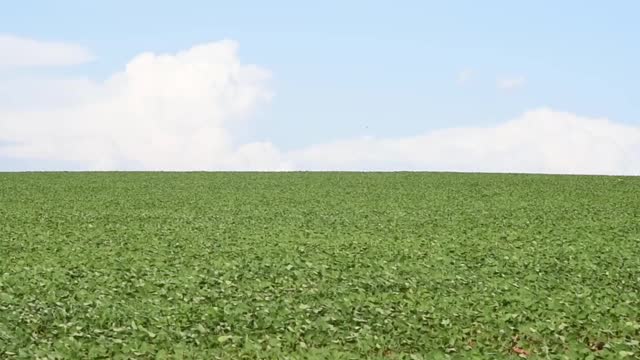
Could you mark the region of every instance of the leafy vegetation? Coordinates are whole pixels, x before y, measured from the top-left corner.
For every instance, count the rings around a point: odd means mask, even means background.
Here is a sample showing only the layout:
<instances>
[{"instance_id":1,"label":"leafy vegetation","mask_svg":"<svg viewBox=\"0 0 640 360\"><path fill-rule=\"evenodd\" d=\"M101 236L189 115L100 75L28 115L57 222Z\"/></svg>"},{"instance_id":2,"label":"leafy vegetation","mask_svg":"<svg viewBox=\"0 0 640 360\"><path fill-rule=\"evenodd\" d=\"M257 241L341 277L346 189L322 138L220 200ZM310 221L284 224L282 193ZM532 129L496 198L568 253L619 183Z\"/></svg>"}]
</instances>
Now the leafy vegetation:
<instances>
[{"instance_id":1,"label":"leafy vegetation","mask_svg":"<svg viewBox=\"0 0 640 360\"><path fill-rule=\"evenodd\" d=\"M34 174L0 174L0 358L129 358L152 359L194 358L353 359L506 359L518 357L560 359L640 358L640 178L478 174L358 173L42 173Z\"/></svg>"}]
</instances>

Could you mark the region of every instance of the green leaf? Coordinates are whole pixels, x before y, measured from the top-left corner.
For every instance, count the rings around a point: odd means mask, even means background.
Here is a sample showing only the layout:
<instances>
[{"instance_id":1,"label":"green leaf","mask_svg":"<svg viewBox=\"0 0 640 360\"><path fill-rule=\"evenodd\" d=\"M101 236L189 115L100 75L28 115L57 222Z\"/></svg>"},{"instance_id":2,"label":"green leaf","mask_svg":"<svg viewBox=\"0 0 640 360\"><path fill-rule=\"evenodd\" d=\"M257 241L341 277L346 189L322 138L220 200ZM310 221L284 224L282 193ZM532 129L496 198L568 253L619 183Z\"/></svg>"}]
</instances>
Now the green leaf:
<instances>
[{"instance_id":1,"label":"green leaf","mask_svg":"<svg viewBox=\"0 0 640 360\"><path fill-rule=\"evenodd\" d=\"M225 343L233 339L233 336L229 335L218 336L217 341L220 343Z\"/></svg>"}]
</instances>

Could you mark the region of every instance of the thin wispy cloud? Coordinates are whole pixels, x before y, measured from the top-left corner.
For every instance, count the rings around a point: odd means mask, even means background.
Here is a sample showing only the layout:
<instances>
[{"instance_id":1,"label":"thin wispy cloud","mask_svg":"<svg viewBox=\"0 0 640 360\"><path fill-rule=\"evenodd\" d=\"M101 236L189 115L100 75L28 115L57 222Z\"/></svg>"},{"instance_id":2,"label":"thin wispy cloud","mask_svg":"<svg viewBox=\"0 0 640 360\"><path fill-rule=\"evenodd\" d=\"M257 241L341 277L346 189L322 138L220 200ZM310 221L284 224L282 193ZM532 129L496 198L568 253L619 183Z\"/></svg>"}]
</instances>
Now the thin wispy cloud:
<instances>
[{"instance_id":1,"label":"thin wispy cloud","mask_svg":"<svg viewBox=\"0 0 640 360\"><path fill-rule=\"evenodd\" d=\"M524 87L526 83L526 78L523 76L514 76L512 77L505 77L497 79L497 86L499 89L509 91L518 89Z\"/></svg>"},{"instance_id":2,"label":"thin wispy cloud","mask_svg":"<svg viewBox=\"0 0 640 360\"><path fill-rule=\"evenodd\" d=\"M457 75L457 79L456 79L458 84L465 84L471 81L475 74L475 72L471 69L462 69Z\"/></svg>"},{"instance_id":3,"label":"thin wispy cloud","mask_svg":"<svg viewBox=\"0 0 640 360\"><path fill-rule=\"evenodd\" d=\"M0 34L0 69L5 68L43 67L52 66L64 66L81 64L94 60L95 56L87 49L79 45L70 43L55 41L43 41L6 34Z\"/></svg>"}]
</instances>

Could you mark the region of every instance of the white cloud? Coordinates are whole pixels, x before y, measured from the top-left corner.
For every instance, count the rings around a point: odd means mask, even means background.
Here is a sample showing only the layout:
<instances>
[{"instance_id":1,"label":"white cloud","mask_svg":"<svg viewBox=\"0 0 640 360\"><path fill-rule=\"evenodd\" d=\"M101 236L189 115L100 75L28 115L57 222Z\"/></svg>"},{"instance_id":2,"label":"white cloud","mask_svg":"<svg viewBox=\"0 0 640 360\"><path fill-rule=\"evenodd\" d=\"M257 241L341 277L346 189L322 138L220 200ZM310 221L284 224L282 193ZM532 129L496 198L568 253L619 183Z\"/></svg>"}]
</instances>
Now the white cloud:
<instances>
[{"instance_id":1,"label":"white cloud","mask_svg":"<svg viewBox=\"0 0 640 360\"><path fill-rule=\"evenodd\" d=\"M281 163L276 149L268 144L235 144L229 129L230 122L238 121L249 114L261 103L268 101L272 95L267 85L270 74L257 66L241 64L237 56L237 44L231 40L197 46L176 54L141 54L128 63L125 70L115 74L103 83L76 85L58 90L59 92L82 88L92 88L92 96L70 102L70 106L41 110L0 110L0 139L14 145L0 147L0 154L8 157L64 160L82 163L92 169L121 169L125 168L164 170L213 169L248 169L259 168L287 169L286 161Z\"/></svg>"},{"instance_id":2,"label":"white cloud","mask_svg":"<svg viewBox=\"0 0 640 360\"><path fill-rule=\"evenodd\" d=\"M87 78L71 78L20 74L12 76L0 76L0 111L11 111L37 109L48 109L63 108L87 102L93 98L100 95L101 85Z\"/></svg>"},{"instance_id":3,"label":"white cloud","mask_svg":"<svg viewBox=\"0 0 640 360\"><path fill-rule=\"evenodd\" d=\"M526 78L523 76L517 76L515 77L511 77L501 78L497 80L497 86L499 89L506 90L514 90L520 88L524 86L526 82Z\"/></svg>"},{"instance_id":4,"label":"white cloud","mask_svg":"<svg viewBox=\"0 0 640 360\"><path fill-rule=\"evenodd\" d=\"M496 172L591 174L617 174L640 175L640 127L617 124L607 120L580 117L573 114L544 109L525 112L521 117L493 127L477 128L457 128L438 130L414 137L396 138L376 138L368 137L312 146L293 153L291 157L298 168L320 170L414 170L439 171Z\"/></svg>"},{"instance_id":5,"label":"white cloud","mask_svg":"<svg viewBox=\"0 0 640 360\"><path fill-rule=\"evenodd\" d=\"M81 46L62 42L40 41L27 38L4 34L0 34L0 69L5 68L28 67L75 65L91 61L95 58L89 51Z\"/></svg>"},{"instance_id":6,"label":"white cloud","mask_svg":"<svg viewBox=\"0 0 640 360\"><path fill-rule=\"evenodd\" d=\"M441 129L414 136L396 138L374 137L348 138L340 141L306 146L296 151L284 152L268 141L240 143L233 129L273 95L268 85L270 76L267 70L240 62L237 55L237 44L231 40L196 46L175 54L142 53L130 61L123 70L100 82L83 79L46 79L0 83L0 94L10 95L12 86L19 90L10 102L0 100L0 158L48 160L52 162L69 161L77 168L108 170L394 170L461 171L640 175L640 126L624 125L604 119L595 119L549 109L539 109L526 112L517 118L491 127Z\"/></svg>"}]
</instances>

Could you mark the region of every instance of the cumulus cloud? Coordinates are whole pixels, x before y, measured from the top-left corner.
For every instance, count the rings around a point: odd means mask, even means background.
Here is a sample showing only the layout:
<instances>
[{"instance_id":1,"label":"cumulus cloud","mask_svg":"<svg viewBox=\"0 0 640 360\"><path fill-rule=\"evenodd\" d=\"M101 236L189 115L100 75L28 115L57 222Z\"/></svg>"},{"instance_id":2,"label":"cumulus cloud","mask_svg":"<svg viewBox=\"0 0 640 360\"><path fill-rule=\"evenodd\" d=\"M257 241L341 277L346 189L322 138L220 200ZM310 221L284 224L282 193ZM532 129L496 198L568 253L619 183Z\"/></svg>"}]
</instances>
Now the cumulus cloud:
<instances>
[{"instance_id":1,"label":"cumulus cloud","mask_svg":"<svg viewBox=\"0 0 640 360\"><path fill-rule=\"evenodd\" d=\"M513 77L509 77L501 78L497 80L497 87L502 90L514 90L520 88L524 86L526 82L526 78L523 76L517 76Z\"/></svg>"},{"instance_id":2,"label":"cumulus cloud","mask_svg":"<svg viewBox=\"0 0 640 360\"><path fill-rule=\"evenodd\" d=\"M300 168L318 170L414 170L437 171L493 172L640 175L640 127L618 124L605 119L584 118L570 113L554 111L550 109L540 109L527 112L515 119L492 127L442 129L417 136L400 138L381 138L365 137L312 146L291 154L294 164Z\"/></svg>"},{"instance_id":3,"label":"cumulus cloud","mask_svg":"<svg viewBox=\"0 0 640 360\"><path fill-rule=\"evenodd\" d=\"M235 144L229 130L231 122L240 121L273 96L268 86L269 72L256 66L242 64L237 55L237 44L231 40L196 46L185 51L174 54L143 53L131 60L123 71L116 73L104 82L79 87L92 89L92 94L81 101L73 101L69 106L43 110L0 110L0 139L13 145L0 147L0 154L8 157L64 160L86 164L87 168L105 170L118 169L177 170L217 169L286 169L288 164L280 161L276 148L269 144Z\"/></svg>"},{"instance_id":4,"label":"cumulus cloud","mask_svg":"<svg viewBox=\"0 0 640 360\"><path fill-rule=\"evenodd\" d=\"M5 34L0 34L0 69L5 68L27 67L56 66L75 65L88 62L95 58L88 50L81 46L64 42L42 41Z\"/></svg>"},{"instance_id":5,"label":"cumulus cloud","mask_svg":"<svg viewBox=\"0 0 640 360\"><path fill-rule=\"evenodd\" d=\"M240 142L234 129L262 105L268 103L273 95L269 85L270 74L266 69L242 63L237 56L237 44L232 41L221 41L197 46L174 54L143 53L132 59L122 70L99 82L88 79L21 79L0 85L0 158L26 161L40 159L58 164L62 161L74 164L74 169L105 170L400 170L640 175L640 127L543 108L526 112L516 118L493 126L442 129L400 138L382 137L345 138L339 141L306 146L294 151L283 151L269 141Z\"/></svg>"}]
</instances>

